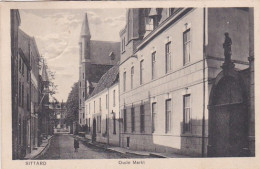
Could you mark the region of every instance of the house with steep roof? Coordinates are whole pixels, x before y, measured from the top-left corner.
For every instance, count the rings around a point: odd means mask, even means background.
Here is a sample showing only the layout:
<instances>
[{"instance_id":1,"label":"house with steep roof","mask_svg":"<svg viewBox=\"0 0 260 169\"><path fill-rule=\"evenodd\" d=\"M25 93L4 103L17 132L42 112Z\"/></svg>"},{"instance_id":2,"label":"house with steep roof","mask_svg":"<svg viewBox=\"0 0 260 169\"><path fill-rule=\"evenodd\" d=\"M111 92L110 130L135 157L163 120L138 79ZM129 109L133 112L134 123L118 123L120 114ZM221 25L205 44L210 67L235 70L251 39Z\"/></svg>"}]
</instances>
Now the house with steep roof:
<instances>
[{"instance_id":1,"label":"house with steep roof","mask_svg":"<svg viewBox=\"0 0 260 169\"><path fill-rule=\"evenodd\" d=\"M84 17L83 23L82 25L79 43L80 52L79 67L79 123L81 126L86 125L84 101L89 98L92 93L97 85L101 77L112 67L119 61L120 55L120 42L113 42L105 41L91 40L91 36L88 19L87 12Z\"/></svg>"},{"instance_id":2,"label":"house with steep roof","mask_svg":"<svg viewBox=\"0 0 260 169\"><path fill-rule=\"evenodd\" d=\"M85 102L85 118L87 126L87 132L86 137L95 141L109 144L119 146L119 132L120 134L119 121L120 117L119 116L119 85L118 81L119 77L119 65L115 65L106 72L100 79L92 93Z\"/></svg>"}]
</instances>

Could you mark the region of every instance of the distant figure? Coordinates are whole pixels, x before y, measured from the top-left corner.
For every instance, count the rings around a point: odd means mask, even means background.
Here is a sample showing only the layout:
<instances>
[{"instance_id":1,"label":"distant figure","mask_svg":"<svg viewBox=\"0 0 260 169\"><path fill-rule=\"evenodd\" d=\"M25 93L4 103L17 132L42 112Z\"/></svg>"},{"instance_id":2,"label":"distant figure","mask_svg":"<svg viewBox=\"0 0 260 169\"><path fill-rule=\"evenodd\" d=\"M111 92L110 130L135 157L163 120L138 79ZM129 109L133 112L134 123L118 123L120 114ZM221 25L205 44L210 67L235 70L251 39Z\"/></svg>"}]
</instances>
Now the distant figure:
<instances>
[{"instance_id":1,"label":"distant figure","mask_svg":"<svg viewBox=\"0 0 260 169\"><path fill-rule=\"evenodd\" d=\"M74 139L74 146L75 152L78 152L79 145L79 141L75 138Z\"/></svg>"}]
</instances>

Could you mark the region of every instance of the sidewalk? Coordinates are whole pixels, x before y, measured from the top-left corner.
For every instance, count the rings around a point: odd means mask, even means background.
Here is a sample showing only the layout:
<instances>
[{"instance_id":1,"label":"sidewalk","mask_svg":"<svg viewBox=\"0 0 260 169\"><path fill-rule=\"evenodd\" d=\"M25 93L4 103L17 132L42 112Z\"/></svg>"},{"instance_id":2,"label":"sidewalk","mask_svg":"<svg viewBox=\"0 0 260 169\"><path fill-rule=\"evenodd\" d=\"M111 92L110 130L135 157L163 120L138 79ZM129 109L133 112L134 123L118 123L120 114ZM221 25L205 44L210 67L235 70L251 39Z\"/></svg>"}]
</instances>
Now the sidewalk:
<instances>
[{"instance_id":1,"label":"sidewalk","mask_svg":"<svg viewBox=\"0 0 260 169\"><path fill-rule=\"evenodd\" d=\"M48 136L48 138L43 140L42 139L42 143L39 147L38 146L36 150L32 150L32 152L31 153L26 155L24 158L26 160L32 159L36 159L38 158L45 153L48 149L50 145L50 142L53 137L54 136Z\"/></svg>"},{"instance_id":2,"label":"sidewalk","mask_svg":"<svg viewBox=\"0 0 260 169\"><path fill-rule=\"evenodd\" d=\"M188 156L184 155L169 153L161 153L145 151L140 151L130 150L126 148L111 146L106 146L108 145L104 143L100 143L98 142L92 143L92 141L91 140L84 137L76 136L72 136L77 138L84 143L90 145L100 148L107 149L105 150L117 152L123 154L131 154L135 155L151 157L162 158L192 158L192 156Z\"/></svg>"}]
</instances>

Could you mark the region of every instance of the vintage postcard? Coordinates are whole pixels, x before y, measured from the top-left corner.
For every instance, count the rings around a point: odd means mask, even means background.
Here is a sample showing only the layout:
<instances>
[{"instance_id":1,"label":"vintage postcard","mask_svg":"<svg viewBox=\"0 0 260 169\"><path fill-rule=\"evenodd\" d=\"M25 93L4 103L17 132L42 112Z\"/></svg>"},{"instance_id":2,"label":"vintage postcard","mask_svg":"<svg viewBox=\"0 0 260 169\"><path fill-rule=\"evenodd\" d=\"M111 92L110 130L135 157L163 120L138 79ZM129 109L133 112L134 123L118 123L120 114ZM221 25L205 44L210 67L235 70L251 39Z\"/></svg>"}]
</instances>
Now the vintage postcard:
<instances>
[{"instance_id":1,"label":"vintage postcard","mask_svg":"<svg viewBox=\"0 0 260 169\"><path fill-rule=\"evenodd\" d=\"M257 128L259 121L257 113L257 77L254 73L258 71L255 55L259 54L257 46L258 39L259 3L254 1L231 2L223 1L214 2L210 1L162 1L112 2L8 2L0 4L1 14L1 73L2 157L2 168L146 168L227 168L231 169L244 168L260 168L257 155Z\"/></svg>"}]
</instances>

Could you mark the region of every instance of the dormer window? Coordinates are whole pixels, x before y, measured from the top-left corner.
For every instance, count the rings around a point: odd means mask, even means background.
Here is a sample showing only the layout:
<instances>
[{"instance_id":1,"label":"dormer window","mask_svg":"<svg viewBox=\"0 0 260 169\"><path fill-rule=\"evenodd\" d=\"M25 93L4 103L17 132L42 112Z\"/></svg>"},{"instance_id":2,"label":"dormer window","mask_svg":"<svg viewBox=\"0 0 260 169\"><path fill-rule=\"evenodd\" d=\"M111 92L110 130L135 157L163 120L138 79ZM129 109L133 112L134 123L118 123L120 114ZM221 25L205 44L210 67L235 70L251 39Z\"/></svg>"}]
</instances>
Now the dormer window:
<instances>
[{"instance_id":1,"label":"dormer window","mask_svg":"<svg viewBox=\"0 0 260 169\"><path fill-rule=\"evenodd\" d=\"M110 59L113 60L115 59L115 55L112 51L109 55Z\"/></svg>"}]
</instances>

